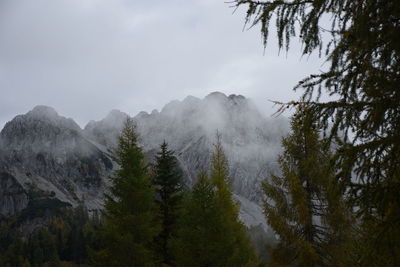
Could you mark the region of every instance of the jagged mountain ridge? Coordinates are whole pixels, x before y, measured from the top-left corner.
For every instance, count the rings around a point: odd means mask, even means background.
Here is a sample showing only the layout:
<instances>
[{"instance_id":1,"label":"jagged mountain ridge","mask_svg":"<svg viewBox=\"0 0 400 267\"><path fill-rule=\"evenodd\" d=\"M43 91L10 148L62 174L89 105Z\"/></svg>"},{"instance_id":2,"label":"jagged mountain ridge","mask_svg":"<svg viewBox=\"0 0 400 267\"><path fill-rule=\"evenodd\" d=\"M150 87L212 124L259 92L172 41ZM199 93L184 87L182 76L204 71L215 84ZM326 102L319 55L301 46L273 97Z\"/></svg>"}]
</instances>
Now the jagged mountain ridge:
<instances>
[{"instance_id":1,"label":"jagged mountain ridge","mask_svg":"<svg viewBox=\"0 0 400 267\"><path fill-rule=\"evenodd\" d=\"M141 138L141 142L146 151L157 150L160 144L165 140L175 152L182 166L186 171L187 184L191 185L195 180L199 171L203 169L208 169L210 159L217 132L222 136L222 143L230 164L230 169L235 192L253 201L260 203L261 198L259 184L269 172L277 170L276 157L280 150L280 139L288 130L287 120L283 118L269 119L262 115L251 101L240 95L233 95L227 96L216 91L201 99L190 96L181 101L173 101L165 106L160 112L155 110L151 113L142 112L134 117ZM124 121L128 115L114 110L109 116L102 120L97 122L92 121L85 127L84 132L87 137L111 149L114 144L110 146L111 140L115 140Z\"/></svg>"},{"instance_id":2,"label":"jagged mountain ridge","mask_svg":"<svg viewBox=\"0 0 400 267\"><path fill-rule=\"evenodd\" d=\"M260 181L264 179L268 172L275 168L276 155L280 152L280 138L284 134L286 125L281 119L269 120L262 116L254 104L243 96L232 95L228 97L221 93L216 92L207 96L203 100L189 96L181 102L174 101L163 108L160 113L142 114L136 117L139 132L143 139L143 147L154 148L165 139L176 152L179 160L187 169L189 179L191 183L195 180L200 169L208 169L210 158L212 152L217 130L221 136L222 143L230 164L230 169L235 192L251 200L260 202L261 197L259 187Z\"/></svg>"},{"instance_id":3,"label":"jagged mountain ridge","mask_svg":"<svg viewBox=\"0 0 400 267\"><path fill-rule=\"evenodd\" d=\"M99 122L90 121L83 130L72 120L59 116L53 108L38 106L26 114L17 116L2 129L0 136L0 174L1 183L7 185L8 189L0 190L0 214L7 216L25 208L29 201L29 191L33 185L44 191L53 192L54 196L62 201L75 205L83 201L92 211L101 208L104 191L107 185L107 178L117 166L113 160L112 152L122 125L128 115L115 110ZM259 183L266 175L268 171L274 170L276 154L280 151L280 138L287 130L287 122L283 119L269 120L263 117L251 101L242 96L233 95L229 96L219 93L213 93L202 99L188 97L182 101L172 101L159 112L155 110L150 114L143 112L134 117L141 137L140 141L147 154L152 155L158 148L160 143L165 139L176 152L177 157L185 174L186 182L189 186L194 182L199 170L208 168L217 129L222 137L223 146L229 159L235 197L242 204L241 217L247 225L265 224L259 202L261 198Z\"/></svg>"}]
</instances>

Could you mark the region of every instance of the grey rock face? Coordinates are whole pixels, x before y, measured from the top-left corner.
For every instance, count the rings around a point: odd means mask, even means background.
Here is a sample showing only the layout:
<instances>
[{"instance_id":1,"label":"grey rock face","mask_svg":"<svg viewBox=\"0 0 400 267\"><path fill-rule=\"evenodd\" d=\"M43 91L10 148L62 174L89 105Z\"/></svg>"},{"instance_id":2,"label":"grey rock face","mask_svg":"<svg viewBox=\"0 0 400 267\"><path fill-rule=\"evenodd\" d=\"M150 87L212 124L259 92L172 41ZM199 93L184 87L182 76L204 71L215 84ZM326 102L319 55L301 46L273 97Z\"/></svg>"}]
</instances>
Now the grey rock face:
<instances>
[{"instance_id":1,"label":"grey rock face","mask_svg":"<svg viewBox=\"0 0 400 267\"><path fill-rule=\"evenodd\" d=\"M190 96L181 101L173 101L165 106L160 112L154 110L149 114L143 111L134 117L140 137L140 142L146 154L151 155L159 149L159 145L165 140L174 151L184 172L185 182L189 186L194 183L200 170L208 170L217 131L222 137L222 143L230 164L230 171L235 194L235 200L241 203L240 218L249 226L261 225L267 229L260 205L262 198L259 185L269 172L277 170L276 157L281 150L280 139L288 130L288 122L284 119L269 119L262 115L251 101L240 95L227 96L221 93L215 92L202 99ZM38 106L26 114L17 116L10 122L6 124L0 135L0 169L10 175L7 179L0 177L0 183L5 189L0 191L0 214L11 215L26 206L30 199L24 194L29 184L34 184L43 191L52 192L61 201L75 205L83 201L90 210L100 209L109 176L117 166L113 159L112 153L118 142L117 138L128 115L114 109L103 121L90 121L83 130L72 120L58 115L53 108ZM15 196L12 200L7 194Z\"/></svg>"},{"instance_id":2,"label":"grey rock face","mask_svg":"<svg viewBox=\"0 0 400 267\"><path fill-rule=\"evenodd\" d=\"M123 125L129 116L127 114L117 110L113 110L102 120L97 122L91 121L86 125L83 132L88 139L95 141L99 144L103 146L111 153L113 149L117 146L118 142L118 137L120 134Z\"/></svg>"},{"instance_id":3,"label":"grey rock face","mask_svg":"<svg viewBox=\"0 0 400 267\"><path fill-rule=\"evenodd\" d=\"M26 114L15 117L12 121L7 123L1 133L2 145L0 151L0 166L16 179L21 187L27 189L28 184L34 184L42 190L52 192L61 200L75 205L84 200L89 209L98 209L102 207L102 200L106 179L115 165L110 156L84 137L80 128L74 121L60 116L51 108L39 106ZM1 200L4 195L0 195Z\"/></svg>"},{"instance_id":4,"label":"grey rock face","mask_svg":"<svg viewBox=\"0 0 400 267\"><path fill-rule=\"evenodd\" d=\"M16 213L22 210L27 207L28 203L28 196L23 188L13 176L5 172L1 172L0 175L0 216L7 217Z\"/></svg>"},{"instance_id":5,"label":"grey rock face","mask_svg":"<svg viewBox=\"0 0 400 267\"><path fill-rule=\"evenodd\" d=\"M145 149L154 149L165 139L175 151L180 163L187 171L188 184L193 184L200 169L209 169L210 158L212 153L217 131L221 136L224 149L229 161L234 190L239 195L256 202L260 203L262 196L259 185L269 172L277 169L276 159L277 155L281 150L280 139L288 130L288 122L284 119L268 119L262 115L251 101L239 95L233 95L227 96L218 92L209 95L203 100L193 97L188 97L181 102L174 101L164 107L160 113L135 116L138 128Z\"/></svg>"}]
</instances>

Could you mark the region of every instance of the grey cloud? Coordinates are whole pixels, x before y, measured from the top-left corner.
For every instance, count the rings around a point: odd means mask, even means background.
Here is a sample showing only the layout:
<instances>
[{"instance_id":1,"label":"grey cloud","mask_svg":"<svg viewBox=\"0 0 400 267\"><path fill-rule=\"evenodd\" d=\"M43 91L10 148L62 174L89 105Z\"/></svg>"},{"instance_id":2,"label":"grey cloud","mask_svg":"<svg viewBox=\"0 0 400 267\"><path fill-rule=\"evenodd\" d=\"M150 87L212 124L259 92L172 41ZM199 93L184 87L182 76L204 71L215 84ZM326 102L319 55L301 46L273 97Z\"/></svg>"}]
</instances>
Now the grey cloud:
<instances>
[{"instance_id":1,"label":"grey cloud","mask_svg":"<svg viewBox=\"0 0 400 267\"><path fill-rule=\"evenodd\" d=\"M274 40L264 53L258 29L243 32L244 9L232 15L233 10L224 1L210 0L133 1L121 0L2 0L0 6L0 109L0 127L15 115L29 110L37 104L53 106L62 114L75 118L81 126L91 119L101 119L114 107L134 115L141 110L150 111L155 108L159 109L171 100L184 98L188 95L203 97L212 91L221 91L227 94L241 94L251 98L266 112L271 112L271 105L266 99L289 100L296 95L290 90L294 84L308 73L318 71L322 61L314 57L300 60L300 47L294 43L293 53L279 56Z\"/></svg>"}]
</instances>

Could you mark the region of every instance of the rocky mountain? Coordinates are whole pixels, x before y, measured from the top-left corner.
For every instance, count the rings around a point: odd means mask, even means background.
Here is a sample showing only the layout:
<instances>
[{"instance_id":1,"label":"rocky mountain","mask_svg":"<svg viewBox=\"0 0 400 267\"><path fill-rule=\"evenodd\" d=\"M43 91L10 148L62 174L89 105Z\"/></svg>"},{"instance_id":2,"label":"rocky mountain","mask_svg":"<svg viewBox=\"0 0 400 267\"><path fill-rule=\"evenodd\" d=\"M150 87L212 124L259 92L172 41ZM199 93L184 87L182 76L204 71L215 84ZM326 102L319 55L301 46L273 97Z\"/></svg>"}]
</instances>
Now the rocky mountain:
<instances>
[{"instance_id":1,"label":"rocky mountain","mask_svg":"<svg viewBox=\"0 0 400 267\"><path fill-rule=\"evenodd\" d=\"M19 115L5 125L0 134L0 216L9 216L30 206L33 195L48 199L56 199L69 205L85 204L89 210L101 210L103 197L108 181L107 177L118 167L114 161L112 153L117 143L117 137L128 115L114 109L107 117L100 121L91 121L82 130L73 120L60 116L53 108L38 106L24 115ZM276 157L280 150L280 138L288 131L288 121L283 118L267 118L261 114L250 100L240 95L227 96L221 93L215 92L202 99L190 96L181 101L172 101L159 112L155 110L151 113L142 112L135 116L141 144L150 160L164 139L174 151L184 172L185 183L190 186L195 180L199 171L208 168L217 130L222 138L222 143L229 161L232 181L236 200L241 203L240 218L249 226L261 225L264 230L268 230L260 205L262 197L260 190L260 181L264 179L268 172L277 170Z\"/></svg>"},{"instance_id":2,"label":"rocky mountain","mask_svg":"<svg viewBox=\"0 0 400 267\"><path fill-rule=\"evenodd\" d=\"M1 177L0 184L7 184L7 191L2 187L0 198L0 215L10 215L25 208L28 204L29 194L35 189L52 194L61 201L75 205L83 200L89 209L97 209L101 207L104 188L107 178L115 165L112 161L110 156L82 135L82 130L72 119L68 119L58 115L54 109L42 106L37 106L31 111L24 115L19 115L5 125L0 135L1 140L0 153L0 173Z\"/></svg>"}]
</instances>

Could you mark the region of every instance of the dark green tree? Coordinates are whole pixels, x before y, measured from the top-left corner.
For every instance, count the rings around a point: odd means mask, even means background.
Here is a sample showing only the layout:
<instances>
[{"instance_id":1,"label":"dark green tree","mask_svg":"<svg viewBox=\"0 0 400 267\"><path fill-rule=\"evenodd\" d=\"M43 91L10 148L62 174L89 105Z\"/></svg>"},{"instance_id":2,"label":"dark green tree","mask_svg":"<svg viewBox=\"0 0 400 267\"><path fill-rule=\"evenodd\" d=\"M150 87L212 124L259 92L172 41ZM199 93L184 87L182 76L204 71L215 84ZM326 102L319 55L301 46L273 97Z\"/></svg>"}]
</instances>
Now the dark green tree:
<instances>
[{"instance_id":1,"label":"dark green tree","mask_svg":"<svg viewBox=\"0 0 400 267\"><path fill-rule=\"evenodd\" d=\"M247 235L245 226L238 219L238 205L233 202L228 173L228 164L218 137L218 139L212 159L211 178L207 177L206 173L202 172L199 177L197 182L185 200L184 205L184 211L178 232L178 237L175 243L176 261L176 266L257 266L257 261L254 250Z\"/></svg>"},{"instance_id":2,"label":"dark green tree","mask_svg":"<svg viewBox=\"0 0 400 267\"><path fill-rule=\"evenodd\" d=\"M174 156L174 152L168 149L168 144L164 141L160 146L160 150L156 156L156 160L154 168L154 176L153 181L156 191L156 203L158 207L158 217L162 225L162 229L156 240L156 246L164 264L171 264L173 260L171 251L170 250L170 243L173 236L175 236L176 230L176 224L180 211L180 206L183 194L183 187L181 179L181 171L179 168L176 157Z\"/></svg>"},{"instance_id":3,"label":"dark green tree","mask_svg":"<svg viewBox=\"0 0 400 267\"><path fill-rule=\"evenodd\" d=\"M88 264L88 246L90 246L92 241L90 236L86 233L95 226L94 218L90 218L86 207L81 204L75 208L67 211L63 218L56 218L50 225L50 231L56 235L57 239L57 245L62 248L60 249L61 259L70 262L81 264Z\"/></svg>"},{"instance_id":4,"label":"dark green tree","mask_svg":"<svg viewBox=\"0 0 400 267\"><path fill-rule=\"evenodd\" d=\"M207 176L205 172L201 172L196 183L188 194L184 197L183 212L182 216L179 222L179 227L177 237L173 241L173 248L176 266L191 266L195 267L212 266L219 266L220 258L216 249L219 243L215 238L219 230L219 223L217 215L218 209L216 205L216 199L214 187L210 180Z\"/></svg>"},{"instance_id":5,"label":"dark green tree","mask_svg":"<svg viewBox=\"0 0 400 267\"><path fill-rule=\"evenodd\" d=\"M352 254L351 239L352 234L350 213L345 203L342 189L338 187L334 178L334 171L331 164L331 154L325 141L319 139L319 133L313 119L306 113L299 112L293 116L291 123L292 133L281 140L284 150L278 161L280 165L282 176L273 175L263 183L263 189L266 195L264 208L268 223L279 236L279 242L272 254L272 260L275 265L280 266L349 266Z\"/></svg>"},{"instance_id":6,"label":"dark green tree","mask_svg":"<svg viewBox=\"0 0 400 267\"><path fill-rule=\"evenodd\" d=\"M88 247L93 245L93 235L91 234L98 223L91 218L83 205L74 208L68 207L63 207L57 211L57 214L47 214L40 219L44 222L41 226L34 229L26 228L30 221L25 220L24 211L4 220L0 229L0 266L61 266L84 265L89 263L88 254Z\"/></svg>"},{"instance_id":7,"label":"dark green tree","mask_svg":"<svg viewBox=\"0 0 400 267\"><path fill-rule=\"evenodd\" d=\"M336 137L345 137L336 152L337 176L339 182L347 184L352 193L352 204L360 218L363 235L363 250L359 264L395 266L400 264L400 166L400 37L400 1L394 0L273 0L269 1L247 0L233 0L235 6L247 6L246 22L252 25L260 25L265 45L267 41L271 20L275 20L279 46L288 49L292 38L298 37L303 45L303 54L310 54L317 50L326 52L328 67L326 71L310 76L299 82L295 88L303 88L304 92L301 100L283 104L282 108L305 103L317 116L320 125L325 129L332 140ZM322 102L320 98L322 91L331 96L333 101Z\"/></svg>"},{"instance_id":8,"label":"dark green tree","mask_svg":"<svg viewBox=\"0 0 400 267\"><path fill-rule=\"evenodd\" d=\"M156 218L154 199L154 189L152 185L142 151L138 144L138 138L133 121L128 119L123 128L116 153L117 161L120 167L111 178L110 194L106 195L104 215L104 224L100 231L100 237L102 249L95 254L93 263L97 266L152 266L155 262L155 256L152 250L153 241L159 231L159 227Z\"/></svg>"}]
</instances>

